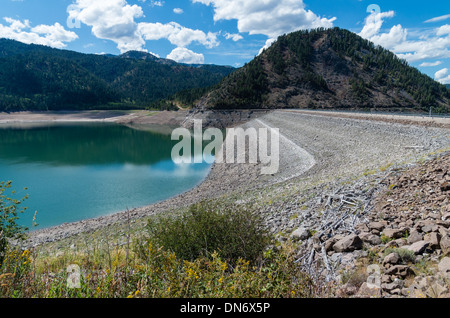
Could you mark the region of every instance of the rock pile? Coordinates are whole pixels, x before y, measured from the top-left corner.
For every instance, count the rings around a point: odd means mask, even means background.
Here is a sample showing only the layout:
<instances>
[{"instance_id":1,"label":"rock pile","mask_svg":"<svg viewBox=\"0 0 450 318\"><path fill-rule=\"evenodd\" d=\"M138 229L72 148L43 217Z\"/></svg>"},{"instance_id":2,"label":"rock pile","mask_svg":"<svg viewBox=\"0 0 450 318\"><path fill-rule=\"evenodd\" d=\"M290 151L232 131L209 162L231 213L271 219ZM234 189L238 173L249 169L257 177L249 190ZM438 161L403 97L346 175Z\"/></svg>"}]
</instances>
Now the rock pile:
<instances>
[{"instance_id":1,"label":"rock pile","mask_svg":"<svg viewBox=\"0 0 450 318\"><path fill-rule=\"evenodd\" d=\"M375 182L369 187L354 189L358 195L358 201L344 195L334 195L338 202L334 207L329 205L321 213L322 224L317 220L309 224L310 228L305 225L292 233L291 239L303 241L299 261L303 267L311 273L319 274L328 281L340 279L343 284L337 292L337 297L450 297L450 154L444 154L425 163L408 169L394 170ZM324 229L323 222L330 210L341 213L334 216L333 223ZM350 279L344 276L354 276L359 272L359 279ZM314 272L312 264L316 264ZM334 226L339 223L339 227Z\"/></svg>"},{"instance_id":2,"label":"rock pile","mask_svg":"<svg viewBox=\"0 0 450 318\"><path fill-rule=\"evenodd\" d=\"M375 231L381 231L380 239L385 243L384 251L389 250L394 251L383 259L384 274L381 278L383 290L392 294L417 297L425 296L432 297L450 297L450 269L448 265L450 258L444 256L450 255L450 186L450 155L445 155L408 170L400 174L387 177L384 182L387 187L374 201L375 208L370 217L370 223L366 226L369 230L373 229L374 222L379 227ZM404 286L392 289L390 285L395 281L403 280L409 275L413 281L408 288ZM435 264L440 264L436 269ZM420 271L420 266L425 270Z\"/></svg>"},{"instance_id":3,"label":"rock pile","mask_svg":"<svg viewBox=\"0 0 450 318\"><path fill-rule=\"evenodd\" d=\"M450 161L450 155L446 155L414 168L397 176L386 178L385 184L389 187L375 201L375 209L378 213L371 218L381 220L386 224L383 234L388 239L397 239L404 236L406 240L396 242L403 245L407 245L419 255L427 249L438 254L446 254L450 252L449 238L450 212Z\"/></svg>"}]
</instances>

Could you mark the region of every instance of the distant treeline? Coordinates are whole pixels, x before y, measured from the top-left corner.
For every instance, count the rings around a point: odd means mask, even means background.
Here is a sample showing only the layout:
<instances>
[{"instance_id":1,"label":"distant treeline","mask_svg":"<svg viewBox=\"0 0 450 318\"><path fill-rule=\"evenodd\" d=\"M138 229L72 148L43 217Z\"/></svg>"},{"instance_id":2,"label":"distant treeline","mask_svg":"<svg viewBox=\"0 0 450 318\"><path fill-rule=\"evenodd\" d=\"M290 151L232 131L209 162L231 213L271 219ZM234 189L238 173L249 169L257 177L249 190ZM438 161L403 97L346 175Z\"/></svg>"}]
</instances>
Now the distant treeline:
<instances>
[{"instance_id":1,"label":"distant treeline","mask_svg":"<svg viewBox=\"0 0 450 318\"><path fill-rule=\"evenodd\" d=\"M171 110L177 110L181 108L183 109L195 107L197 102L206 94L210 91L216 87L216 85L207 87L187 89L178 92L166 99L162 99L154 102L150 104L149 109Z\"/></svg>"},{"instance_id":2,"label":"distant treeline","mask_svg":"<svg viewBox=\"0 0 450 318\"><path fill-rule=\"evenodd\" d=\"M201 89L215 84L235 69L230 67L210 65L187 65L168 60L159 59L147 53L132 54L128 53L121 56L109 56L86 54L69 51L53 49L48 47L36 45L28 45L10 40L0 39L0 111L37 110L49 110L110 109L146 108L181 91L192 89Z\"/></svg>"}]
</instances>

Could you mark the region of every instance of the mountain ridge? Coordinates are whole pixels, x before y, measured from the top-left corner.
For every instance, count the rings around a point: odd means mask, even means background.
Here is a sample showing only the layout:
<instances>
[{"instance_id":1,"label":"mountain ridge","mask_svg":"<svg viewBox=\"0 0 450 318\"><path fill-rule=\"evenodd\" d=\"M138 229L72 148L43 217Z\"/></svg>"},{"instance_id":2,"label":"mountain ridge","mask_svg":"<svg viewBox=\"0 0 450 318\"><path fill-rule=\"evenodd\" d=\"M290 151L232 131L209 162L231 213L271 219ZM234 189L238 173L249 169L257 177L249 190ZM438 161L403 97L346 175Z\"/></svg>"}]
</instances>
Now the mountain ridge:
<instances>
[{"instance_id":1,"label":"mountain ridge","mask_svg":"<svg viewBox=\"0 0 450 318\"><path fill-rule=\"evenodd\" d=\"M74 51L56 49L40 45L28 44L6 39L0 39L0 111L37 110L56 110L146 108L154 105L159 100L165 99L182 90L208 87L215 84L235 69L227 66L182 64L168 59L162 59L148 53L131 51L117 56L79 53Z\"/></svg>"},{"instance_id":2,"label":"mountain ridge","mask_svg":"<svg viewBox=\"0 0 450 318\"><path fill-rule=\"evenodd\" d=\"M406 110L421 111L433 108L439 112L450 112L450 92L447 88L411 66L405 61L400 59L393 53L345 29L334 28L329 29L302 30L282 36L253 60L240 69L224 78L218 85L199 100L196 105L196 109L271 109L288 108Z\"/></svg>"}]
</instances>

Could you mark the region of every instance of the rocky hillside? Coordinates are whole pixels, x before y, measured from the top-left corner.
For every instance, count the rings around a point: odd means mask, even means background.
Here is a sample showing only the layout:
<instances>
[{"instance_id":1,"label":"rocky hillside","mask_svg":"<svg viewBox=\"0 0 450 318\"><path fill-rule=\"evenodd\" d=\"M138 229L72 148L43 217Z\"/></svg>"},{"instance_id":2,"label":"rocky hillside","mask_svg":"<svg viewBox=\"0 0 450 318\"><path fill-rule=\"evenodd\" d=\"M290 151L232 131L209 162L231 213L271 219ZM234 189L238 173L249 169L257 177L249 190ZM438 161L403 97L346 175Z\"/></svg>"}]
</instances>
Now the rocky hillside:
<instances>
[{"instance_id":1,"label":"rocky hillside","mask_svg":"<svg viewBox=\"0 0 450 318\"><path fill-rule=\"evenodd\" d=\"M326 229L313 230L303 226L292 232L291 237L304 242L301 262L309 269L312 264L321 262L327 277L339 273L341 284L336 294L337 297L381 297L446 298L450 296L450 155L448 152L416 166L393 169L383 177L372 182L381 188L375 191L367 190L367 183L361 188L353 186L351 191L342 188L331 197L322 202L336 213ZM349 216L345 212L345 205L354 205L358 197L366 197L364 210L372 210L358 223L356 214L353 221L346 223L347 233L333 230L338 224L342 225ZM352 234L347 232L350 227ZM308 255L313 261L308 261Z\"/></svg>"},{"instance_id":2,"label":"rocky hillside","mask_svg":"<svg viewBox=\"0 0 450 318\"><path fill-rule=\"evenodd\" d=\"M359 226L360 236L363 240L370 235L376 235L384 245L372 251L378 252L379 261L382 265L381 288L380 293L417 297L450 297L450 258L445 256L450 254L450 155L447 154L403 172L388 176L384 181L387 187L375 200L375 209L376 213L372 214L368 223Z\"/></svg>"},{"instance_id":3,"label":"rocky hillside","mask_svg":"<svg viewBox=\"0 0 450 318\"><path fill-rule=\"evenodd\" d=\"M326 30L322 29L307 31L300 31L279 37L274 44L245 66L227 77L214 89L200 100L197 106L204 109L285 108L299 108L390 109L428 110L431 106L437 111L446 112L450 110L450 91L444 86L425 75L398 58L391 52L370 42L347 30L335 28Z\"/></svg>"}]
</instances>

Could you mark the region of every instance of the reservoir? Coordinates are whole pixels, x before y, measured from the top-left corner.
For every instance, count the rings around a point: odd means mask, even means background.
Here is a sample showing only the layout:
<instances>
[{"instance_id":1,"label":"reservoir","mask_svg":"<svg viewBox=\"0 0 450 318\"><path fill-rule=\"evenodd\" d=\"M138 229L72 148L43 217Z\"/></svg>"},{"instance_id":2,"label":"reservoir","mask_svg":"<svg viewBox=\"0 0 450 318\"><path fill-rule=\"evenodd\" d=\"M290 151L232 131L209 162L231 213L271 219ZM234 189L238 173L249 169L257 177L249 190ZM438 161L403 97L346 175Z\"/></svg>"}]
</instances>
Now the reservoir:
<instances>
[{"instance_id":1,"label":"reservoir","mask_svg":"<svg viewBox=\"0 0 450 318\"><path fill-rule=\"evenodd\" d=\"M18 223L34 230L106 215L155 203L177 195L193 188L204 180L210 171L211 165L205 162L196 164L175 164L171 158L172 147L179 141L172 141L169 130L153 129L149 126L145 129L135 129L121 125L105 123L47 124L0 126L0 181L11 181L16 194L4 193L19 199L28 194L28 198L22 204L29 209L19 217ZM32 220L36 211L38 227L32 227Z\"/></svg>"}]
</instances>

